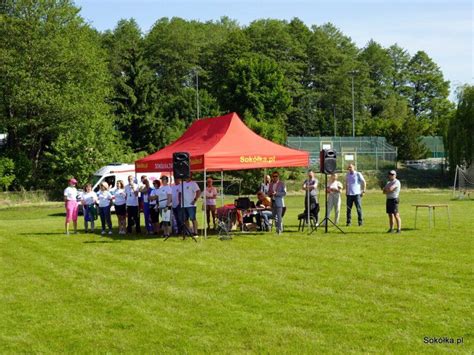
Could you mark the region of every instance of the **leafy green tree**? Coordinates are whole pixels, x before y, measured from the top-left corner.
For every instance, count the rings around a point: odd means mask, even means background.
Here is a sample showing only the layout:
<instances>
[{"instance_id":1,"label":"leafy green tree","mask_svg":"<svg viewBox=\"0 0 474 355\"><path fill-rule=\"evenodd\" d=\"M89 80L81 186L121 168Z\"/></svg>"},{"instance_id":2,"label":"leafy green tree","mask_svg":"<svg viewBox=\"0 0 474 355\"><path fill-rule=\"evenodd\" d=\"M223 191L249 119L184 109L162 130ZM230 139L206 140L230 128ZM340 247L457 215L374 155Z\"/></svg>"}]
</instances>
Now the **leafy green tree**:
<instances>
[{"instance_id":1,"label":"leafy green tree","mask_svg":"<svg viewBox=\"0 0 474 355\"><path fill-rule=\"evenodd\" d=\"M223 112L230 112L231 108L227 107L228 103L233 100L228 96L233 94L226 89L229 73L239 60L250 56L250 49L251 43L247 35L240 29L230 29L223 42L216 42L210 45L210 53L205 59L205 65L208 71L208 80L204 81L203 85L212 96L215 97Z\"/></svg>"},{"instance_id":2,"label":"leafy green tree","mask_svg":"<svg viewBox=\"0 0 474 355\"><path fill-rule=\"evenodd\" d=\"M12 184L15 179L14 169L15 165L13 160L12 159L0 157L0 188L3 190L7 190Z\"/></svg>"},{"instance_id":3,"label":"leafy green tree","mask_svg":"<svg viewBox=\"0 0 474 355\"><path fill-rule=\"evenodd\" d=\"M418 51L411 59L408 66L410 91L408 92L411 106L414 114L417 119L425 122L425 128L422 134L434 134L439 133L439 121L443 120L443 116L449 113L449 105L446 100L449 94L449 82L444 80L443 75L437 64L423 51Z\"/></svg>"},{"instance_id":4,"label":"leafy green tree","mask_svg":"<svg viewBox=\"0 0 474 355\"><path fill-rule=\"evenodd\" d=\"M458 96L458 102L456 111L449 123L448 134L448 150L449 164L452 172L454 173L456 165L460 165L471 166L474 160L474 86L470 85L466 85L460 89Z\"/></svg>"},{"instance_id":5,"label":"leafy green tree","mask_svg":"<svg viewBox=\"0 0 474 355\"><path fill-rule=\"evenodd\" d=\"M372 40L371 40L362 51L359 58L366 63L368 67L368 75L369 79L368 83L369 95L368 106L372 117L378 115L382 109L382 101L386 99L392 92L393 65L392 60L388 51L384 49L381 45Z\"/></svg>"},{"instance_id":6,"label":"leafy green tree","mask_svg":"<svg viewBox=\"0 0 474 355\"><path fill-rule=\"evenodd\" d=\"M300 115L295 115L290 122L288 130L293 130L292 126L306 128L296 134L301 135L309 135L317 133L324 135L329 135L333 133L334 109L337 113L339 125L338 134L343 135L350 135L352 131L351 125L352 99L351 72L355 69L357 73L354 81L355 87L355 98L357 117L361 117L361 110L366 100L363 90L367 75L357 58L358 50L354 43L332 24L329 23L321 26L313 26L311 35L308 44L308 66L303 85L306 93L303 100L297 104L300 108ZM317 128L315 133L315 122Z\"/></svg>"},{"instance_id":7,"label":"leafy green tree","mask_svg":"<svg viewBox=\"0 0 474 355\"><path fill-rule=\"evenodd\" d=\"M159 94L154 73L146 63L144 57L144 45L141 31L134 19L120 21L113 32L109 32L104 35L104 45L109 51L109 68L112 78L114 93L111 99L114 109L115 123L126 143L134 152L145 151L151 152L162 146L162 138L167 132L165 121L162 117L162 113Z\"/></svg>"},{"instance_id":8,"label":"leafy green tree","mask_svg":"<svg viewBox=\"0 0 474 355\"><path fill-rule=\"evenodd\" d=\"M87 141L83 145L83 137L73 133L86 131L92 134L98 129L114 141L115 136L109 114L109 108L105 101L109 93L107 70L104 59L105 55L100 46L100 37L78 15L79 10L69 0L41 0L33 2L28 0L7 0L2 3L0 17L0 93L0 125L6 128L8 136L6 147L7 155L15 161L15 169L20 168L23 174L31 178L22 181L28 187L52 187L49 183L51 179L64 184L55 173L63 170L60 164L56 170L51 169L49 158L58 139L63 136L69 137L75 148L70 150L70 154L81 155L86 148L96 148L105 158L117 149L107 149L111 145L108 141ZM81 166L77 166L70 172L75 174L81 170ZM87 147L90 142L98 145ZM20 176L19 171L15 171L16 176ZM31 164L23 164L27 160Z\"/></svg>"},{"instance_id":9,"label":"leafy green tree","mask_svg":"<svg viewBox=\"0 0 474 355\"><path fill-rule=\"evenodd\" d=\"M285 128L286 118L286 113L290 104L290 96L283 84L284 77L276 62L263 56L256 55L248 59L238 60L229 73L228 81L225 87L227 98L226 107L230 107L230 111L235 111L245 118L246 121L252 129L266 137L281 143L286 139L286 132Z\"/></svg>"},{"instance_id":10,"label":"leafy green tree","mask_svg":"<svg viewBox=\"0 0 474 355\"><path fill-rule=\"evenodd\" d=\"M396 44L394 44L388 48L388 53L391 59L392 65L392 86L393 90L404 97L408 97L410 90L408 86L409 78L409 71L408 69L411 58L410 54L405 50Z\"/></svg>"},{"instance_id":11,"label":"leafy green tree","mask_svg":"<svg viewBox=\"0 0 474 355\"><path fill-rule=\"evenodd\" d=\"M168 144L176 134L184 132L183 126L187 127L197 117L197 93L199 98L200 117L216 115L220 113L217 101L209 92L209 74L206 60L209 59L212 47L224 40L226 33L237 25L224 16L220 21L203 23L195 21L188 21L178 18L163 18L157 21L145 39L145 55L156 79L156 85L160 91L159 105L162 110L165 130L161 130L162 134L159 139L161 146ZM199 89L197 88L196 81L197 75L199 79Z\"/></svg>"}]
</instances>

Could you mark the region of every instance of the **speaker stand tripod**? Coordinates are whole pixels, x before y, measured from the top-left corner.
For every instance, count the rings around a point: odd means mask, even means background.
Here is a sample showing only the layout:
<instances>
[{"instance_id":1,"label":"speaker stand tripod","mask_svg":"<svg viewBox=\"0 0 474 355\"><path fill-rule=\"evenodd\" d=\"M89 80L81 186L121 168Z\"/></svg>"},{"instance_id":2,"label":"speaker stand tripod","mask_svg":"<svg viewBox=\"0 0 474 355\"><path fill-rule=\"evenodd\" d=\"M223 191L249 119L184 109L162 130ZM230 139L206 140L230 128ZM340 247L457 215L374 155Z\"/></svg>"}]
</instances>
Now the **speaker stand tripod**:
<instances>
[{"instance_id":1,"label":"speaker stand tripod","mask_svg":"<svg viewBox=\"0 0 474 355\"><path fill-rule=\"evenodd\" d=\"M325 232L326 234L328 231L328 222L332 224L335 227L341 232L344 234L346 233L327 216L329 216L328 211L328 192L327 179L327 175L328 174L324 173L325 177L325 216L324 218L319 225L321 226L324 222ZM318 226L317 224L315 230L317 230Z\"/></svg>"},{"instance_id":2,"label":"speaker stand tripod","mask_svg":"<svg viewBox=\"0 0 474 355\"><path fill-rule=\"evenodd\" d=\"M190 229L185 222L185 211L183 205L184 207L184 180L183 182L182 180L181 185L180 212L180 222L179 231L181 231L182 238L184 241L186 237L191 237L197 243L197 239L194 234ZM171 236L167 236L164 240L165 241Z\"/></svg>"}]
</instances>

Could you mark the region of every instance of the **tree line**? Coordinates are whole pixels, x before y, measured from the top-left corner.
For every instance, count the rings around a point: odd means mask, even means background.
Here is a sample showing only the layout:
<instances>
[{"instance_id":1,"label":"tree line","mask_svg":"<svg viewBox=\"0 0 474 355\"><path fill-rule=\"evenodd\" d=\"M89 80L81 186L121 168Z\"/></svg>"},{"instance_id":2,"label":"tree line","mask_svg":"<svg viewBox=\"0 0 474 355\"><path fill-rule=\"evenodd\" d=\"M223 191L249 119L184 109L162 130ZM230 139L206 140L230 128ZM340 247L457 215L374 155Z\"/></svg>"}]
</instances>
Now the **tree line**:
<instances>
[{"instance_id":1,"label":"tree line","mask_svg":"<svg viewBox=\"0 0 474 355\"><path fill-rule=\"evenodd\" d=\"M0 131L7 134L1 149L0 169L12 188L53 188L72 175L84 182L97 167L112 161L128 162L162 148L179 137L194 119L236 111L248 126L262 136L283 144L287 136L352 135L352 104L354 108L356 135L382 136L399 148L399 159L417 159L427 153L418 138L423 135L444 135L453 130L451 122L458 116L455 105L448 100L449 85L439 67L423 50L412 54L396 44L386 48L372 40L359 49L351 38L329 23L309 27L297 18L287 21L271 19L256 20L245 27L226 17L210 22L190 21L179 18L159 18L147 33L143 33L134 19L120 20L112 31L98 32L80 17L80 10L70 0L4 0L0 5Z\"/></svg>"}]
</instances>

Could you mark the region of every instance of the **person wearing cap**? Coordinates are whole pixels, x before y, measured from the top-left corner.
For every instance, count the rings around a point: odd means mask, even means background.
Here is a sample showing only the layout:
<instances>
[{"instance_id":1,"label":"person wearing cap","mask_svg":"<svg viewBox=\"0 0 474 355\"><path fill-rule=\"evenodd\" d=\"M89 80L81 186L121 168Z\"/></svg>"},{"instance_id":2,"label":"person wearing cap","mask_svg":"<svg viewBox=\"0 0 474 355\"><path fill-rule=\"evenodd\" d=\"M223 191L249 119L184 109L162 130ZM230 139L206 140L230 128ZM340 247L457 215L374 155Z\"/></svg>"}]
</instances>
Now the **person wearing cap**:
<instances>
[{"instance_id":1,"label":"person wearing cap","mask_svg":"<svg viewBox=\"0 0 474 355\"><path fill-rule=\"evenodd\" d=\"M68 182L68 187L64 191L64 197L66 213L65 227L65 231L66 235L69 235L69 226L71 221L73 222L74 230L74 234L77 234L78 205L77 201L77 197L78 193L76 188L77 182L76 178L71 178Z\"/></svg>"},{"instance_id":2,"label":"person wearing cap","mask_svg":"<svg viewBox=\"0 0 474 355\"><path fill-rule=\"evenodd\" d=\"M348 164L348 172L346 176L345 186L347 202L346 221L346 226L351 226L351 217L352 207L355 203L358 217L358 225L362 227L363 219L361 201L366 188L366 182L362 174L355 170L355 166L352 164Z\"/></svg>"},{"instance_id":3,"label":"person wearing cap","mask_svg":"<svg viewBox=\"0 0 474 355\"><path fill-rule=\"evenodd\" d=\"M388 233L401 233L401 220L398 209L399 203L399 195L401 187L400 181L396 177L396 170L391 170L388 174L388 181L383 189L383 192L386 196L386 213L388 214L389 224L389 228ZM394 224L394 218L396 220L397 228L395 232L393 228Z\"/></svg>"}]
</instances>

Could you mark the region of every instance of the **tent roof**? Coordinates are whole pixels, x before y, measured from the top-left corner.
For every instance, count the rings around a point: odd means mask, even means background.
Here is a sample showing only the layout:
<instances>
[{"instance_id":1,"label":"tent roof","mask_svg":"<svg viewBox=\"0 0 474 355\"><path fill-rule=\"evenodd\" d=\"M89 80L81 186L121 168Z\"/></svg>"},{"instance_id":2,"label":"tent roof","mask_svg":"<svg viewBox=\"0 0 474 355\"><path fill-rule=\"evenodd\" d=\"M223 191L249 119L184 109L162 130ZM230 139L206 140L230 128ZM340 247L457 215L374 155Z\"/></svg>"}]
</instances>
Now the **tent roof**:
<instances>
[{"instance_id":1,"label":"tent roof","mask_svg":"<svg viewBox=\"0 0 474 355\"><path fill-rule=\"evenodd\" d=\"M135 162L136 172L169 171L173 170L172 154L176 152L186 152L190 153L191 170L195 171L208 170L206 171L237 170L263 168L308 166L309 160L309 152L288 148L265 139L255 133L244 124L236 113L231 113L223 116L196 120L181 137L173 143L154 153Z\"/></svg>"}]
</instances>

